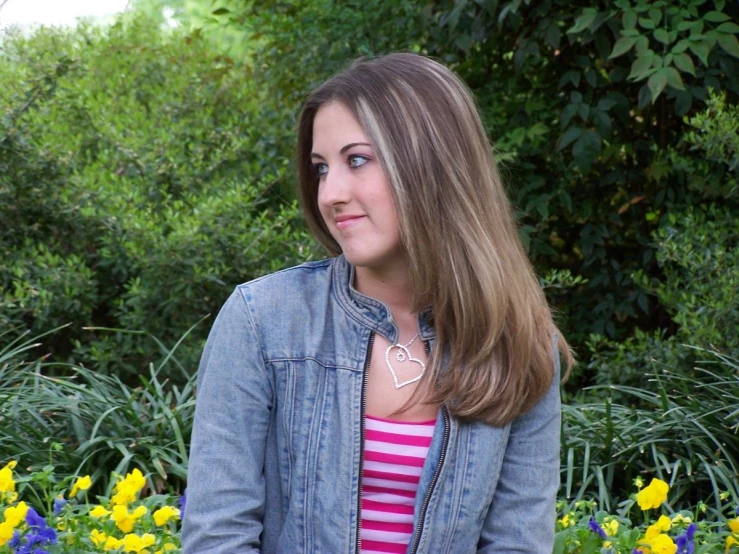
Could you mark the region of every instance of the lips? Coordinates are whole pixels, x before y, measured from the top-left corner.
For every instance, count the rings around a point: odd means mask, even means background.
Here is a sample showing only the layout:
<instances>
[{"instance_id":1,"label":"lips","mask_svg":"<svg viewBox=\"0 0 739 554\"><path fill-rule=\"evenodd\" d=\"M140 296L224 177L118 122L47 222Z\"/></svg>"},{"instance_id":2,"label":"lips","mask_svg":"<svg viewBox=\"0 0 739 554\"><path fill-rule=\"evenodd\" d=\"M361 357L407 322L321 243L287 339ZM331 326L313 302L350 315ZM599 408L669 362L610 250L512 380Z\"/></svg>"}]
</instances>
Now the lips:
<instances>
[{"instance_id":1,"label":"lips","mask_svg":"<svg viewBox=\"0 0 739 554\"><path fill-rule=\"evenodd\" d=\"M335 217L336 227L340 230L345 229L354 225L366 217L362 215L342 215Z\"/></svg>"}]
</instances>

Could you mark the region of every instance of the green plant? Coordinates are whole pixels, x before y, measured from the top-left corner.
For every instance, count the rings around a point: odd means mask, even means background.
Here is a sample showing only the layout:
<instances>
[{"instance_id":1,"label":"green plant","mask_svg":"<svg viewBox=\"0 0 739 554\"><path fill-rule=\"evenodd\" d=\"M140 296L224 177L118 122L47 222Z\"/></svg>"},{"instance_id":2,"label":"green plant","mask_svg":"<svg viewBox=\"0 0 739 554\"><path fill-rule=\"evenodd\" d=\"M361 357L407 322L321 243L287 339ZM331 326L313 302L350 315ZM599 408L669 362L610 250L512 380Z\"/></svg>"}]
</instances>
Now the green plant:
<instances>
[{"instance_id":1,"label":"green plant","mask_svg":"<svg viewBox=\"0 0 739 554\"><path fill-rule=\"evenodd\" d=\"M188 449L194 411L194 391L195 377L188 377L181 388L162 377L165 364L174 362L174 350L159 365L150 364L148 376L140 375L138 387L126 385L116 376L105 375L82 367L66 366L66 377L49 377L49 370L56 364L38 359L30 363L24 360L41 346L39 339L24 340L26 335L21 335L0 351L0 460L14 458L33 471L39 471L49 464L52 455L56 472L66 476L83 473L90 474L103 487L110 472L123 473L135 465L151 475L151 487L158 491L169 486L181 491L187 472Z\"/></svg>"},{"instance_id":2,"label":"green plant","mask_svg":"<svg viewBox=\"0 0 739 554\"><path fill-rule=\"evenodd\" d=\"M284 183L290 180L288 162L279 156L261 101L269 94L243 75L251 68L213 52L205 39L187 35L184 30L165 32L144 16L123 17L112 27L79 26L76 30L40 29L31 35L9 34L0 44L0 79L6 84L0 92L0 219L4 223L0 228L0 330L29 329L34 335L67 323L73 324L48 339L47 348L54 360L95 367L98 372L118 374L124 381L135 383L154 356L165 356L157 341L170 347L198 320L216 311L236 284L314 257L317 250L304 229L296 202L283 196ZM200 326L178 349L178 358L189 374L195 369L208 327Z\"/></svg>"},{"instance_id":3,"label":"green plant","mask_svg":"<svg viewBox=\"0 0 739 554\"><path fill-rule=\"evenodd\" d=\"M593 387L563 407L562 453L565 494L568 500L579 500L597 493L600 509L608 510L622 501L630 483L640 475L653 474L670 483L673 494L671 509L689 509L700 501L712 502L716 509L720 509L722 493L727 492L735 503L739 502L739 440L739 362L722 354L698 350L701 359L692 372L675 371L663 364L654 372L641 378L653 382L640 387L615 385ZM611 392L618 394L619 402L611 400Z\"/></svg>"}]
</instances>

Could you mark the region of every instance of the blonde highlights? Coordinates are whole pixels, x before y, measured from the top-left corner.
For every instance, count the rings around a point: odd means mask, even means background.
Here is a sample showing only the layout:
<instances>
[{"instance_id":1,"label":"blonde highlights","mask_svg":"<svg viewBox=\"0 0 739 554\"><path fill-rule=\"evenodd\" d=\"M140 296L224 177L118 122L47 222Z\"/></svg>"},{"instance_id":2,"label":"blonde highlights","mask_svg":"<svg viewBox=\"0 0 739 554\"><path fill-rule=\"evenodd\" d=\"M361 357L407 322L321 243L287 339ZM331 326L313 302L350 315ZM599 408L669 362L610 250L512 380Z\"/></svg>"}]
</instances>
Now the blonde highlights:
<instances>
[{"instance_id":1,"label":"blonde highlights","mask_svg":"<svg viewBox=\"0 0 739 554\"><path fill-rule=\"evenodd\" d=\"M504 425L528 410L549 390L554 374L553 335L559 335L558 347L568 371L574 361L570 349L553 322L551 312L532 266L518 236L516 223L471 92L453 72L429 58L409 53L396 53L373 59L360 59L316 89L309 97L299 118L297 160L300 199L310 229L333 256L342 251L324 224L317 205L318 180L313 171L311 159L313 121L320 106L339 100L353 112L375 148L392 192L415 291L412 310L419 311L431 304L437 344L431 354L426 375L410 401L447 405L453 415L463 419L484 421L492 425ZM449 354L442 365L442 353L447 349Z\"/></svg>"}]
</instances>

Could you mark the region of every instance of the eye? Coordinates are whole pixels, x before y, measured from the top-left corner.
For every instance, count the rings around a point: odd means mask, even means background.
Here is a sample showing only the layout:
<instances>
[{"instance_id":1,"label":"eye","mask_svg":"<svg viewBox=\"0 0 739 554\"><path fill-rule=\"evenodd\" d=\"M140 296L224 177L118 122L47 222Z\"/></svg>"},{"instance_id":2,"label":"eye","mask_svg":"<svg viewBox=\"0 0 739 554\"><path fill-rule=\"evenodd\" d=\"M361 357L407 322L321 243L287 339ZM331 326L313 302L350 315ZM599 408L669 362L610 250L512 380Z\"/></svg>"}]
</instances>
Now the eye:
<instances>
[{"instance_id":1,"label":"eye","mask_svg":"<svg viewBox=\"0 0 739 554\"><path fill-rule=\"evenodd\" d=\"M327 164L323 163L315 163L311 165L315 173L319 178L323 176L327 173Z\"/></svg>"},{"instance_id":2,"label":"eye","mask_svg":"<svg viewBox=\"0 0 739 554\"><path fill-rule=\"evenodd\" d=\"M361 167L369 161L367 157L360 155L350 155L348 159L349 159L349 163L350 167L355 168Z\"/></svg>"}]
</instances>

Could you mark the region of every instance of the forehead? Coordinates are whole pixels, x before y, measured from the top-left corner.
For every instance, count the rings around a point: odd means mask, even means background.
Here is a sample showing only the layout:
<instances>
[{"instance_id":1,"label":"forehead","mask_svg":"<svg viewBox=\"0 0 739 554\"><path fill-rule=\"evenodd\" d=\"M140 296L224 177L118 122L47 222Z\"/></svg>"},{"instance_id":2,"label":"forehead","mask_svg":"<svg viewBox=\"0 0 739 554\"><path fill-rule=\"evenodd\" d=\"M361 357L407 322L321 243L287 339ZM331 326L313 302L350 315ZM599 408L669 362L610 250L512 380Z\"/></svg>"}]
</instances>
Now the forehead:
<instances>
[{"instance_id":1,"label":"forehead","mask_svg":"<svg viewBox=\"0 0 739 554\"><path fill-rule=\"evenodd\" d=\"M343 103L336 101L332 101L321 106L316 113L313 124L313 143L314 149L318 149L322 145L329 147L337 146L341 148L345 143L354 142L368 142L366 134L350 109Z\"/></svg>"}]
</instances>

